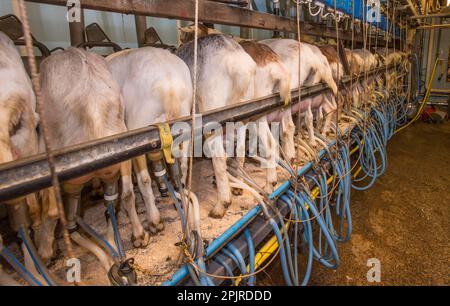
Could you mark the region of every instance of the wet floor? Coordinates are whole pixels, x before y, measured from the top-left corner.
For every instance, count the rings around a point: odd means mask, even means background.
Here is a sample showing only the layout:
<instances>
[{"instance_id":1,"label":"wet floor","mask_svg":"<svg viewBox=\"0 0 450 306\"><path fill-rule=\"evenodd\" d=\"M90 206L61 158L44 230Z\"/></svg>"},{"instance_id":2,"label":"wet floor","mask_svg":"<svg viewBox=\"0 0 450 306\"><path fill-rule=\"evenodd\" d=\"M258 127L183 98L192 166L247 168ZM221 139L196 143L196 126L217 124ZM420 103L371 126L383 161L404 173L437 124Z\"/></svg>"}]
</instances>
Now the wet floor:
<instances>
[{"instance_id":1,"label":"wet floor","mask_svg":"<svg viewBox=\"0 0 450 306\"><path fill-rule=\"evenodd\" d=\"M314 265L310 285L450 285L450 192L450 122L440 125L432 125L424 123L418 123L393 138L388 145L388 169L384 176L380 178L372 189L364 192L352 191L352 200L351 205L353 221L353 233L351 241L338 246L341 264L337 271L328 270L318 264ZM285 285L278 264L272 266L264 277L260 277L260 284L271 285ZM374 258L379 259L381 283L369 283L367 277L369 269L368 260Z\"/></svg>"}]
</instances>

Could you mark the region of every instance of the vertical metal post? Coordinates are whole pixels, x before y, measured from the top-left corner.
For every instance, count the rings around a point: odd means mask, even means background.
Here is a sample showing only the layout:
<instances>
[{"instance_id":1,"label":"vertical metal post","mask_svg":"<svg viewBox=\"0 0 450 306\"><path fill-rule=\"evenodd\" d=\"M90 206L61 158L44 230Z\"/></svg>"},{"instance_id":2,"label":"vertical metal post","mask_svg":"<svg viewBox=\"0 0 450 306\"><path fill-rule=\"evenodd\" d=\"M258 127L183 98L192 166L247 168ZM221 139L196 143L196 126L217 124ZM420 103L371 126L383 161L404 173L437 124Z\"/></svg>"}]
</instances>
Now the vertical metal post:
<instances>
[{"instance_id":1,"label":"vertical metal post","mask_svg":"<svg viewBox=\"0 0 450 306\"><path fill-rule=\"evenodd\" d=\"M279 16L280 16L280 0L273 0L273 14ZM276 38L280 37L280 33L278 31L274 31L273 34L275 38Z\"/></svg>"},{"instance_id":2,"label":"vertical metal post","mask_svg":"<svg viewBox=\"0 0 450 306\"><path fill-rule=\"evenodd\" d=\"M250 29L245 27L240 27L240 37L246 39L250 38ZM249 1L246 7L248 9L252 9L251 5L251 1Z\"/></svg>"},{"instance_id":3,"label":"vertical metal post","mask_svg":"<svg viewBox=\"0 0 450 306\"><path fill-rule=\"evenodd\" d=\"M14 0L11 0L11 2L13 13L20 21L20 15L19 5L18 1ZM19 47L18 49L20 53L21 56L26 56L26 52L24 47Z\"/></svg>"},{"instance_id":4,"label":"vertical metal post","mask_svg":"<svg viewBox=\"0 0 450 306\"><path fill-rule=\"evenodd\" d=\"M348 62L344 46L342 40L339 40L339 42L337 48L339 48L339 53L340 59L343 65L345 75L351 75L350 70L350 66Z\"/></svg>"},{"instance_id":5,"label":"vertical metal post","mask_svg":"<svg viewBox=\"0 0 450 306\"><path fill-rule=\"evenodd\" d=\"M292 13L291 9L292 11L291 1L290 0L286 1L286 16L287 18L291 18L292 14ZM290 38L290 33L286 32L284 34L284 38Z\"/></svg>"},{"instance_id":6,"label":"vertical metal post","mask_svg":"<svg viewBox=\"0 0 450 306\"><path fill-rule=\"evenodd\" d=\"M145 44L145 33L147 29L147 21L146 16L138 15L136 15L135 18L136 31L137 35L138 46L141 47Z\"/></svg>"},{"instance_id":7,"label":"vertical metal post","mask_svg":"<svg viewBox=\"0 0 450 306\"><path fill-rule=\"evenodd\" d=\"M84 11L85 10L81 9L80 16L80 22L69 22L69 26L70 36L71 46L75 47L85 42L86 41L85 37L84 26L85 28L84 17Z\"/></svg>"}]
</instances>

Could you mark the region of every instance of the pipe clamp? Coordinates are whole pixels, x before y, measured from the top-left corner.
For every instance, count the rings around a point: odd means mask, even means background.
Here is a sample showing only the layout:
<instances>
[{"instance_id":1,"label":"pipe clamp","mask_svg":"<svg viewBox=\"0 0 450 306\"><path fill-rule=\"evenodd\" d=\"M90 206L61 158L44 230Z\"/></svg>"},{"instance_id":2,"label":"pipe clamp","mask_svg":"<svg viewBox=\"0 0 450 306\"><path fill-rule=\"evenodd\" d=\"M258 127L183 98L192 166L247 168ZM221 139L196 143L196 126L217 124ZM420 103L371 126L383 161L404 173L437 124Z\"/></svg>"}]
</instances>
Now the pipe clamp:
<instances>
[{"instance_id":1,"label":"pipe clamp","mask_svg":"<svg viewBox=\"0 0 450 306\"><path fill-rule=\"evenodd\" d=\"M109 201L108 202L117 200L119 196L119 194L117 193L113 195L106 195L105 193L104 197L105 201Z\"/></svg>"}]
</instances>

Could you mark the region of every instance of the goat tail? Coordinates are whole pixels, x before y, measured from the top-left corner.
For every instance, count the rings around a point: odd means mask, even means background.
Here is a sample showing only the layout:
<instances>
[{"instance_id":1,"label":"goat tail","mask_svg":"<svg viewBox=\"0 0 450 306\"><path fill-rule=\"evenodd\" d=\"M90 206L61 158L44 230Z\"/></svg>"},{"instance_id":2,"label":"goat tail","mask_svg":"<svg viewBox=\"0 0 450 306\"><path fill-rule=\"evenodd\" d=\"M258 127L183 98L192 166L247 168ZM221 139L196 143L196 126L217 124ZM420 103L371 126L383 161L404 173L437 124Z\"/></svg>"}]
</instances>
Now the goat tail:
<instances>
[{"instance_id":1,"label":"goat tail","mask_svg":"<svg viewBox=\"0 0 450 306\"><path fill-rule=\"evenodd\" d=\"M291 99L291 76L289 72L280 64L278 65L277 65L275 69L272 69L272 76L277 83L278 81L280 94L281 99L285 102L286 105L290 103Z\"/></svg>"},{"instance_id":2,"label":"goat tail","mask_svg":"<svg viewBox=\"0 0 450 306\"><path fill-rule=\"evenodd\" d=\"M337 96L338 90L337 85L335 81L331 72L330 70L330 73L326 73L323 77L323 81L330 87L334 95Z\"/></svg>"}]
</instances>

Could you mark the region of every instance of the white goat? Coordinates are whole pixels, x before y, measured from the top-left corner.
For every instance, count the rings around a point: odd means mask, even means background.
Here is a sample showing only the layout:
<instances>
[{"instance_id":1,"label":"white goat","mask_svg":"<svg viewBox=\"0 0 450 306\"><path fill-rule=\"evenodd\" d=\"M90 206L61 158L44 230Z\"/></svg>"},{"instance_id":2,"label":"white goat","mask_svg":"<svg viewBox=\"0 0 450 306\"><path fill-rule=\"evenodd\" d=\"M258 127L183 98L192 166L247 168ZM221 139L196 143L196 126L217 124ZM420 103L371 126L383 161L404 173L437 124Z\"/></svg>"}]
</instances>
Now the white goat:
<instances>
[{"instance_id":1,"label":"white goat","mask_svg":"<svg viewBox=\"0 0 450 306\"><path fill-rule=\"evenodd\" d=\"M330 129L331 115L336 109L335 95L337 94L337 86L333 78L332 70L327 60L318 47L305 43L300 43L300 49L298 41L291 39L270 39L259 42L269 46L275 52L279 55L285 66L290 71L291 77L291 88L298 88L299 84L302 86L314 85L323 81L330 87L334 96L323 95L322 97L308 98L297 104L292 109L292 113L296 114L299 110L305 117L310 142L314 145L315 141L313 119L313 108L321 109L327 114L323 130L325 134ZM301 57L301 63L298 62ZM301 67L299 75L299 66ZM299 58L299 51L301 55Z\"/></svg>"},{"instance_id":2,"label":"white goat","mask_svg":"<svg viewBox=\"0 0 450 306\"><path fill-rule=\"evenodd\" d=\"M0 31L0 164L10 162L33 155L38 153L38 138L36 130L38 122L38 117L35 111L35 97L30 80L26 71L19 53L10 38ZM34 194L26 197L12 200L5 203L11 208L10 210L13 229L17 231L19 226L23 226L26 231L31 224L38 238L41 227L41 208ZM25 265L33 274L36 278L41 279L32 262L29 254L25 247L22 247L25 255ZM31 218L31 223L30 225L27 217L28 213Z\"/></svg>"}]
</instances>

